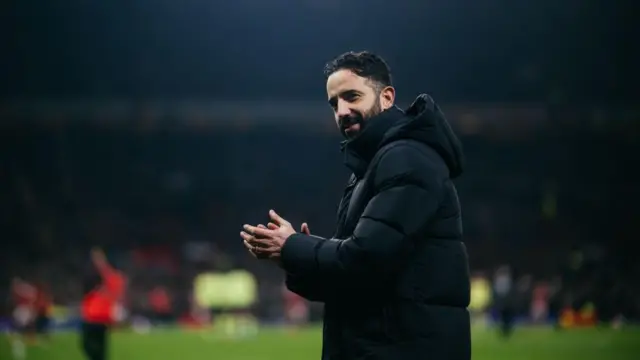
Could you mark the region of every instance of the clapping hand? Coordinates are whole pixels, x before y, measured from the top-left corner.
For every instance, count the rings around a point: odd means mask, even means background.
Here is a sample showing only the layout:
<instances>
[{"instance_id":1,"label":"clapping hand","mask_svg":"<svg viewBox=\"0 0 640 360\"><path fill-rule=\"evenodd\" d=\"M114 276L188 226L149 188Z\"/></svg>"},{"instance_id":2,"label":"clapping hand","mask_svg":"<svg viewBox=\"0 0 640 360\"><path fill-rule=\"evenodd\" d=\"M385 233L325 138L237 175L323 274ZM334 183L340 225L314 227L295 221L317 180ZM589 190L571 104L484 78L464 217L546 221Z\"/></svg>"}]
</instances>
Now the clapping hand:
<instances>
[{"instance_id":1,"label":"clapping hand","mask_svg":"<svg viewBox=\"0 0 640 360\"><path fill-rule=\"evenodd\" d=\"M291 223L281 217L275 211L270 210L269 215L271 222L266 226L261 224L257 226L243 225L244 230L240 234L243 239L245 247L249 250L252 255L258 258L267 258L272 260L279 261L281 250L288 238L297 232L292 227ZM310 235L309 226L304 222L301 227L301 232Z\"/></svg>"}]
</instances>

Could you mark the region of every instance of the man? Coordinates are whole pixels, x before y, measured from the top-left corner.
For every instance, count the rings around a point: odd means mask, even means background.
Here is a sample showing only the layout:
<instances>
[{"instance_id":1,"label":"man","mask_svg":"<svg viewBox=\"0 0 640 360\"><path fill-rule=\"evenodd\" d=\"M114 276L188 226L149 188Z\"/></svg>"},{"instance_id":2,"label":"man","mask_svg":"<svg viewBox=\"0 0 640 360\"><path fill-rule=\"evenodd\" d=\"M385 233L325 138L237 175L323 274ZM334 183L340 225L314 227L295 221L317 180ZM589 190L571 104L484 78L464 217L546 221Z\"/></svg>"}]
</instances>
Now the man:
<instances>
[{"instance_id":1,"label":"man","mask_svg":"<svg viewBox=\"0 0 640 360\"><path fill-rule=\"evenodd\" d=\"M18 277L13 277L11 285L11 291L13 307L13 325L15 332L11 338L12 348L12 354L15 359L24 359L26 355L25 339L29 344L34 340L33 327L36 313L35 309L35 305L37 297L37 290L35 286L28 282Z\"/></svg>"},{"instance_id":2,"label":"man","mask_svg":"<svg viewBox=\"0 0 640 360\"><path fill-rule=\"evenodd\" d=\"M494 303L493 305L497 313L500 327L500 334L506 338L507 338L511 335L513 328L513 323L516 311L514 301L513 276L510 266L504 265L497 269L494 275L493 287L494 289Z\"/></svg>"},{"instance_id":3,"label":"man","mask_svg":"<svg viewBox=\"0 0 640 360\"><path fill-rule=\"evenodd\" d=\"M470 320L467 310L470 294L468 258L462 238L461 212L456 190L451 180L461 174L463 161L460 144L439 108L428 95L420 95L407 110L403 111L394 105L395 95L388 66L380 57L368 52L349 52L339 56L326 66L328 101L333 110L338 127L346 139L342 146L346 164L353 173L344 193L338 212L337 231L332 239L310 236L305 223L300 234L274 211L270 211L271 222L266 227L245 225L242 235L247 247L258 257L267 257L279 262L286 272L288 288L311 301L322 301L325 305L322 360L368 359L431 359L470 360Z\"/></svg>"},{"instance_id":4,"label":"man","mask_svg":"<svg viewBox=\"0 0 640 360\"><path fill-rule=\"evenodd\" d=\"M109 327L118 320L121 303L123 299L125 288L125 277L109 264L103 251L99 249L94 249L91 254L93 264L98 273L85 278L85 294L83 298L81 311L82 319L81 336L83 350L88 360L105 360L107 356L107 340Z\"/></svg>"},{"instance_id":5,"label":"man","mask_svg":"<svg viewBox=\"0 0 640 360\"><path fill-rule=\"evenodd\" d=\"M49 340L49 336L51 316L51 312L53 304L52 298L47 286L43 283L38 283L35 304L35 328L36 334L40 336L44 340Z\"/></svg>"}]
</instances>

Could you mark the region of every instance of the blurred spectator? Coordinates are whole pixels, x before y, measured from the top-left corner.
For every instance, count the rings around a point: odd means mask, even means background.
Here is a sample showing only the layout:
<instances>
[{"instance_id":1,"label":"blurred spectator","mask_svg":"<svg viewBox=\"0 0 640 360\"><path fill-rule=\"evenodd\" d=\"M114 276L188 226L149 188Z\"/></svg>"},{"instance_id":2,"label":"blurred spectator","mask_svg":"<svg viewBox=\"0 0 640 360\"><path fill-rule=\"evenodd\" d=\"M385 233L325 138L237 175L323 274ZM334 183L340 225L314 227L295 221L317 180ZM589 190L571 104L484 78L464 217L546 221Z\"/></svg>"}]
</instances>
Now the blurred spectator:
<instances>
[{"instance_id":1,"label":"blurred spectator","mask_svg":"<svg viewBox=\"0 0 640 360\"><path fill-rule=\"evenodd\" d=\"M148 314L151 310L149 291L159 283L171 297L171 306L176 316L188 314L194 276L204 271L243 267L257 275L261 299L255 312L266 320L281 317L284 304L280 291L282 276L276 268L249 259L237 235L244 221L264 222L265 212L273 207L293 222L312 222L320 235L331 235L336 220L325 215L336 212L337 195L349 176L340 164L339 139L321 126L295 129L273 125L234 129L188 128L170 133L151 128L141 132L124 123L107 130L89 121L83 124L64 123L57 127L35 121L35 125L15 124L14 137L5 137L0 159L7 169L0 178L2 234L9 241L0 243L0 270L6 279L13 275L48 284L56 305L76 305L82 296L81 275L89 269L86 254L92 246L104 246L116 265L129 276L127 304L132 314ZM633 178L620 175L614 163L606 162L596 171L584 158L618 158L640 146L631 140L619 151L619 132L625 132L612 113L608 133L568 119L588 115L582 112L545 119L545 112L517 110L495 106L490 118L505 120L486 128L487 110L459 108L446 109L455 125L458 117L473 113L480 129L462 139L469 155L469 172L457 186L462 194L466 237L473 270L489 270L504 262L516 265L519 272L531 274L529 289L521 293L514 316L525 315L531 308L532 284L549 280L549 315L556 317L567 304L577 309L593 301L603 322L620 316L639 319L639 267L628 247L634 228L634 207L619 214L600 210L614 198L636 197ZM510 286L514 292L516 285L503 274L492 281L496 296ZM515 117L538 119L525 135L517 131ZM291 164L314 164L299 171L291 171ZM282 159L265 168L260 162L275 158ZM5 303L0 313L10 315L10 304ZM309 310L312 318L318 313L313 303Z\"/></svg>"}]
</instances>

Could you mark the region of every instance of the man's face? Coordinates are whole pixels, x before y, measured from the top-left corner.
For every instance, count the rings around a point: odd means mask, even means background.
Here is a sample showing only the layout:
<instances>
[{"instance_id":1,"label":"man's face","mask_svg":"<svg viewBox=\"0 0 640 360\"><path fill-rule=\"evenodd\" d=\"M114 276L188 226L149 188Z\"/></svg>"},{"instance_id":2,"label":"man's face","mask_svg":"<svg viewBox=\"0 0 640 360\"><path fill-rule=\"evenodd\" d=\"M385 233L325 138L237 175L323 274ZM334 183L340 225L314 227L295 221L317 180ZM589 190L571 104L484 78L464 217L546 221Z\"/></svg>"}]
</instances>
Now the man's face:
<instances>
[{"instance_id":1,"label":"man's face","mask_svg":"<svg viewBox=\"0 0 640 360\"><path fill-rule=\"evenodd\" d=\"M361 77L349 70L339 70L328 77L327 82L327 89L328 101L333 110L336 123L342 134L347 138L352 138L360 132L365 122L371 117L376 115L392 106L394 98L394 91L392 87L385 88L378 92L367 78Z\"/></svg>"}]
</instances>

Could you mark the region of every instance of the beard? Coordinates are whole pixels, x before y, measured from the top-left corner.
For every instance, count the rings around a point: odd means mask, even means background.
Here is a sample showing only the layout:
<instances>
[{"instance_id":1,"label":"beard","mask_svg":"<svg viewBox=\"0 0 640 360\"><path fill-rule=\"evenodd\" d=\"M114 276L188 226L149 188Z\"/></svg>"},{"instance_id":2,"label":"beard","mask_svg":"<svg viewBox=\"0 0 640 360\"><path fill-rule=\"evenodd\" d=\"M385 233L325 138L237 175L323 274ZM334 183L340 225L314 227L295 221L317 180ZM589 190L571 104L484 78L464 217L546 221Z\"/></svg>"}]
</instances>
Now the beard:
<instances>
[{"instance_id":1,"label":"beard","mask_svg":"<svg viewBox=\"0 0 640 360\"><path fill-rule=\"evenodd\" d=\"M342 134L347 140L353 138L359 134L364 128L368 120L372 117L378 115L381 111L381 105L377 102L375 102L370 109L363 112L352 110L351 114L338 118L338 124L339 128ZM349 129L354 125L359 125L357 130Z\"/></svg>"}]
</instances>

